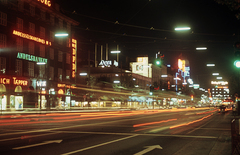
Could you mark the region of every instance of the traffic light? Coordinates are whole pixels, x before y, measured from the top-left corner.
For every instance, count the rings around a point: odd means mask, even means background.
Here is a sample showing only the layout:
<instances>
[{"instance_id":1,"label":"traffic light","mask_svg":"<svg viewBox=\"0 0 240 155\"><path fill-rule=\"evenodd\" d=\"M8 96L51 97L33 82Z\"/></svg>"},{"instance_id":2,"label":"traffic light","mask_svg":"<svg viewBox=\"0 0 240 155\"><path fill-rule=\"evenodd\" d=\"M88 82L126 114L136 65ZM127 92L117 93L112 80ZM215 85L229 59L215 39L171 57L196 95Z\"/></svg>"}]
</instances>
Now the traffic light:
<instances>
[{"instance_id":1,"label":"traffic light","mask_svg":"<svg viewBox=\"0 0 240 155\"><path fill-rule=\"evenodd\" d=\"M162 60L163 62L164 55L160 53L160 51L156 53L156 58L155 63L157 66L161 66L162 64Z\"/></svg>"},{"instance_id":2,"label":"traffic light","mask_svg":"<svg viewBox=\"0 0 240 155\"><path fill-rule=\"evenodd\" d=\"M240 42L236 42L234 45L234 54L235 58L234 65L235 67L240 68Z\"/></svg>"}]
</instances>

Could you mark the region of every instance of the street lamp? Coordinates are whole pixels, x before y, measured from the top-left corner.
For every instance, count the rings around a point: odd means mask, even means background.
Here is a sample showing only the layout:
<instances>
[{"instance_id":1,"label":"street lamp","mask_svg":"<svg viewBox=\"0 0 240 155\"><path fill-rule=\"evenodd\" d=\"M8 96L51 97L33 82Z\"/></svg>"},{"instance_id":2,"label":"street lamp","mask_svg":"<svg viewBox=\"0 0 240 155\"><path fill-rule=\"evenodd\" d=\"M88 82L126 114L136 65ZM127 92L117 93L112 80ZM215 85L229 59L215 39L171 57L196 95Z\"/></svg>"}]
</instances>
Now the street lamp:
<instances>
[{"instance_id":1,"label":"street lamp","mask_svg":"<svg viewBox=\"0 0 240 155\"><path fill-rule=\"evenodd\" d=\"M192 28L188 27L179 27L174 29L176 30L174 31L181 31L190 30Z\"/></svg>"},{"instance_id":2,"label":"street lamp","mask_svg":"<svg viewBox=\"0 0 240 155\"><path fill-rule=\"evenodd\" d=\"M205 66L210 67L214 67L216 65L214 64L208 64Z\"/></svg>"},{"instance_id":3,"label":"street lamp","mask_svg":"<svg viewBox=\"0 0 240 155\"><path fill-rule=\"evenodd\" d=\"M55 34L55 37L67 37L68 35L68 33L59 33Z\"/></svg>"},{"instance_id":4,"label":"street lamp","mask_svg":"<svg viewBox=\"0 0 240 155\"><path fill-rule=\"evenodd\" d=\"M207 50L207 47L197 47L196 50Z\"/></svg>"}]
</instances>

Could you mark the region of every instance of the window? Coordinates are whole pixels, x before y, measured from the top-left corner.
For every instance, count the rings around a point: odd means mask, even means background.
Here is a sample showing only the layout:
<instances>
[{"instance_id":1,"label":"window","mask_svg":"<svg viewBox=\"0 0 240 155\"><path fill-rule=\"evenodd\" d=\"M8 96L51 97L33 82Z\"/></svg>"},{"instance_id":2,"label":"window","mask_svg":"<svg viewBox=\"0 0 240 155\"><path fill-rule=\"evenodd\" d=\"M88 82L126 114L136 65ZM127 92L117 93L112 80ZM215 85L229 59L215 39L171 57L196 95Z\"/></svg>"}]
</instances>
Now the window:
<instances>
[{"instance_id":1,"label":"window","mask_svg":"<svg viewBox=\"0 0 240 155\"><path fill-rule=\"evenodd\" d=\"M45 72L45 65L39 65L39 76L40 78L44 78Z\"/></svg>"},{"instance_id":2,"label":"window","mask_svg":"<svg viewBox=\"0 0 240 155\"><path fill-rule=\"evenodd\" d=\"M6 42L7 38L6 40L6 35L2 34L0 34L0 48L2 48L6 47Z\"/></svg>"},{"instance_id":3,"label":"window","mask_svg":"<svg viewBox=\"0 0 240 155\"><path fill-rule=\"evenodd\" d=\"M23 52L23 39L21 38L17 38L16 43L18 53L19 52Z\"/></svg>"},{"instance_id":4,"label":"window","mask_svg":"<svg viewBox=\"0 0 240 155\"><path fill-rule=\"evenodd\" d=\"M40 57L45 57L45 46L44 45L40 45Z\"/></svg>"},{"instance_id":5,"label":"window","mask_svg":"<svg viewBox=\"0 0 240 155\"><path fill-rule=\"evenodd\" d=\"M55 22L55 18L54 15L50 15L50 21L51 25L52 25L56 24L53 22Z\"/></svg>"},{"instance_id":6,"label":"window","mask_svg":"<svg viewBox=\"0 0 240 155\"><path fill-rule=\"evenodd\" d=\"M35 24L30 22L29 23L29 33L33 35L35 35Z\"/></svg>"},{"instance_id":7,"label":"window","mask_svg":"<svg viewBox=\"0 0 240 155\"><path fill-rule=\"evenodd\" d=\"M24 2L19 0L18 3L18 9L19 11L23 11L24 9Z\"/></svg>"},{"instance_id":8,"label":"window","mask_svg":"<svg viewBox=\"0 0 240 155\"><path fill-rule=\"evenodd\" d=\"M15 73L16 71L16 75L22 76L22 60L16 60L16 70Z\"/></svg>"},{"instance_id":9,"label":"window","mask_svg":"<svg viewBox=\"0 0 240 155\"><path fill-rule=\"evenodd\" d=\"M70 32L71 32L71 23L67 23L67 31Z\"/></svg>"},{"instance_id":10,"label":"window","mask_svg":"<svg viewBox=\"0 0 240 155\"><path fill-rule=\"evenodd\" d=\"M0 25L7 26L7 14L2 12L0 12Z\"/></svg>"},{"instance_id":11,"label":"window","mask_svg":"<svg viewBox=\"0 0 240 155\"><path fill-rule=\"evenodd\" d=\"M50 33L49 41L54 42L54 34L51 30Z\"/></svg>"},{"instance_id":12,"label":"window","mask_svg":"<svg viewBox=\"0 0 240 155\"><path fill-rule=\"evenodd\" d=\"M35 48L34 44L35 46L34 42L29 42L29 54L34 55L34 46Z\"/></svg>"},{"instance_id":13,"label":"window","mask_svg":"<svg viewBox=\"0 0 240 155\"><path fill-rule=\"evenodd\" d=\"M61 62L63 61L63 52L62 51L58 51L58 61Z\"/></svg>"},{"instance_id":14,"label":"window","mask_svg":"<svg viewBox=\"0 0 240 155\"><path fill-rule=\"evenodd\" d=\"M59 19L59 27L62 28L63 28L63 20L61 19Z\"/></svg>"},{"instance_id":15,"label":"window","mask_svg":"<svg viewBox=\"0 0 240 155\"><path fill-rule=\"evenodd\" d=\"M50 66L49 69L49 80L54 80L54 68Z\"/></svg>"},{"instance_id":16,"label":"window","mask_svg":"<svg viewBox=\"0 0 240 155\"><path fill-rule=\"evenodd\" d=\"M35 16L35 6L31 5L30 6L30 14L31 16Z\"/></svg>"},{"instance_id":17,"label":"window","mask_svg":"<svg viewBox=\"0 0 240 155\"><path fill-rule=\"evenodd\" d=\"M40 28L40 38L45 38L45 28L41 27Z\"/></svg>"},{"instance_id":18,"label":"window","mask_svg":"<svg viewBox=\"0 0 240 155\"><path fill-rule=\"evenodd\" d=\"M70 70L66 70L66 79L70 79Z\"/></svg>"},{"instance_id":19,"label":"window","mask_svg":"<svg viewBox=\"0 0 240 155\"><path fill-rule=\"evenodd\" d=\"M50 48L49 55L51 60L54 60L54 49L52 48Z\"/></svg>"},{"instance_id":20,"label":"window","mask_svg":"<svg viewBox=\"0 0 240 155\"><path fill-rule=\"evenodd\" d=\"M61 82L62 80L62 69L60 68L58 68L58 78Z\"/></svg>"},{"instance_id":21,"label":"window","mask_svg":"<svg viewBox=\"0 0 240 155\"><path fill-rule=\"evenodd\" d=\"M63 40L64 39L60 38L59 37L58 42L61 46L63 44Z\"/></svg>"},{"instance_id":22,"label":"window","mask_svg":"<svg viewBox=\"0 0 240 155\"><path fill-rule=\"evenodd\" d=\"M17 30L23 31L23 20L21 18L17 18Z\"/></svg>"},{"instance_id":23,"label":"window","mask_svg":"<svg viewBox=\"0 0 240 155\"><path fill-rule=\"evenodd\" d=\"M66 63L69 64L70 64L70 59L71 61L70 54L68 53L66 53Z\"/></svg>"},{"instance_id":24,"label":"window","mask_svg":"<svg viewBox=\"0 0 240 155\"><path fill-rule=\"evenodd\" d=\"M5 74L6 70L6 58L4 57L0 57L0 72L1 74Z\"/></svg>"},{"instance_id":25,"label":"window","mask_svg":"<svg viewBox=\"0 0 240 155\"><path fill-rule=\"evenodd\" d=\"M0 0L0 2L5 3L3 4L7 4L7 0Z\"/></svg>"},{"instance_id":26,"label":"window","mask_svg":"<svg viewBox=\"0 0 240 155\"><path fill-rule=\"evenodd\" d=\"M41 18L42 20L46 20L46 12L45 11L41 11Z\"/></svg>"},{"instance_id":27,"label":"window","mask_svg":"<svg viewBox=\"0 0 240 155\"><path fill-rule=\"evenodd\" d=\"M32 62L28 62L28 73L30 77L34 77L34 63Z\"/></svg>"}]
</instances>

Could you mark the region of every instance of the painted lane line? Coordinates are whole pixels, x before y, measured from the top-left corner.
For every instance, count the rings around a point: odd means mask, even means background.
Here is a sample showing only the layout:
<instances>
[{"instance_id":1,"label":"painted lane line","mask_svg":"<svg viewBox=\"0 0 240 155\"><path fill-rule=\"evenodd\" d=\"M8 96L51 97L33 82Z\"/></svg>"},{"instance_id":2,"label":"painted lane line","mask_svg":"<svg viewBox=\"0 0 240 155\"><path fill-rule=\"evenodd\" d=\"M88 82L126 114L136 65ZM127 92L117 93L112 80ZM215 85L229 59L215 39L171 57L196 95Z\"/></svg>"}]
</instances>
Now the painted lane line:
<instances>
[{"instance_id":1,"label":"painted lane line","mask_svg":"<svg viewBox=\"0 0 240 155\"><path fill-rule=\"evenodd\" d=\"M80 152L94 148L105 145L120 141L134 137L139 136L137 135L134 135L130 136L118 139L104 143L103 143L96 145L81 149L66 153L62 154L63 155L68 155Z\"/></svg>"},{"instance_id":2,"label":"painted lane line","mask_svg":"<svg viewBox=\"0 0 240 155\"><path fill-rule=\"evenodd\" d=\"M113 135L123 135L128 136L130 135L135 136L133 135L138 136L145 136L160 137L171 137L186 138L194 138L209 139L216 139L219 137L209 136L204 136L188 135L175 135L159 134L153 134L141 133L143 134L139 133L138 134L134 133L119 133L103 132L93 132L71 131L60 131L58 132L64 133L85 134L92 134Z\"/></svg>"},{"instance_id":3,"label":"painted lane line","mask_svg":"<svg viewBox=\"0 0 240 155\"><path fill-rule=\"evenodd\" d=\"M147 153L155 149L164 149L159 145L155 145L151 146L147 146L144 148L147 148L133 155L142 155Z\"/></svg>"},{"instance_id":4,"label":"painted lane line","mask_svg":"<svg viewBox=\"0 0 240 155\"><path fill-rule=\"evenodd\" d=\"M5 139L1 139L0 142L5 141L15 140L20 139L27 139L37 137L49 135L58 134L61 132L56 132L54 133L48 133L44 134L34 135L23 137L22 136L20 137L11 138Z\"/></svg>"},{"instance_id":5,"label":"painted lane line","mask_svg":"<svg viewBox=\"0 0 240 155\"><path fill-rule=\"evenodd\" d=\"M26 148L38 146L43 145L54 143L60 143L63 141L61 140L54 140L50 141L46 141L41 143L29 145L27 145L26 146L11 148L15 150L21 149L25 149Z\"/></svg>"}]
</instances>

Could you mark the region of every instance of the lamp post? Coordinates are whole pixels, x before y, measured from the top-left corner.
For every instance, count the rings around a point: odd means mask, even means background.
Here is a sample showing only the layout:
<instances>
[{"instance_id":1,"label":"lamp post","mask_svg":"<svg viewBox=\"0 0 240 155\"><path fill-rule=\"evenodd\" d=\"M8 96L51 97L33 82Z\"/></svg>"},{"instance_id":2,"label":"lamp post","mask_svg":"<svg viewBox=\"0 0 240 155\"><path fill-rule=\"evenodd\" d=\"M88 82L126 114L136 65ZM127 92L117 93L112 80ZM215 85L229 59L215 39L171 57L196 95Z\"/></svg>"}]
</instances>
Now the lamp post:
<instances>
[{"instance_id":1,"label":"lamp post","mask_svg":"<svg viewBox=\"0 0 240 155\"><path fill-rule=\"evenodd\" d=\"M38 81L37 81L37 85L40 85L40 112L42 108L42 86L43 86L43 82L42 81L38 83ZM46 63L45 62L37 62L37 65L42 66L44 65L46 67ZM40 75L40 71L41 71L41 69L39 69L39 75ZM46 73L46 70L45 70L45 73ZM40 67L39 67L40 68Z\"/></svg>"}]
</instances>

